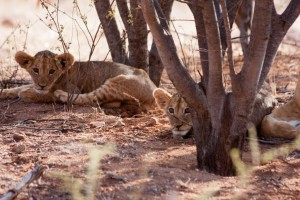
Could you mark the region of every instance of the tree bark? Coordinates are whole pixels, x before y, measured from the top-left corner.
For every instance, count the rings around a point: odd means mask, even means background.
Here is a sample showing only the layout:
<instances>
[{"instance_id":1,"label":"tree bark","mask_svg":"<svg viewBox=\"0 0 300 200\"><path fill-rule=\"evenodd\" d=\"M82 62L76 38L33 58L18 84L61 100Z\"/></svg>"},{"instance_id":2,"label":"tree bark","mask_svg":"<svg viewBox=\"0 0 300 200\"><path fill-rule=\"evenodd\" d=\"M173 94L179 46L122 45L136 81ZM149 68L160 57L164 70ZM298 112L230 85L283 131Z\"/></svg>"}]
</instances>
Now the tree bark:
<instances>
[{"instance_id":1,"label":"tree bark","mask_svg":"<svg viewBox=\"0 0 300 200\"><path fill-rule=\"evenodd\" d=\"M153 39L149 55L149 76L150 78L154 83L157 87L159 86L162 74L164 67L159 56L154 40ZM170 19L170 15L172 10L172 7L174 0L160 0L159 2L162 10L167 21L171 20Z\"/></svg>"},{"instance_id":2,"label":"tree bark","mask_svg":"<svg viewBox=\"0 0 300 200\"><path fill-rule=\"evenodd\" d=\"M148 33L147 32L147 26L137 0L130 0L130 10L128 7L127 1L123 0L116 0L117 5L120 13L121 18L126 30L128 38L128 47L129 57L128 64L137 68L143 69L147 72L148 62L148 58L147 37Z\"/></svg>"},{"instance_id":3,"label":"tree bark","mask_svg":"<svg viewBox=\"0 0 300 200\"><path fill-rule=\"evenodd\" d=\"M129 46L128 45L129 53L129 61L130 65L147 71L148 63L148 58L147 37L147 25L143 17L143 14L141 8L139 8L139 3L138 5L137 0L130 0L130 7L132 18L132 22L131 29L128 34Z\"/></svg>"},{"instance_id":4,"label":"tree bark","mask_svg":"<svg viewBox=\"0 0 300 200\"><path fill-rule=\"evenodd\" d=\"M96 0L95 3L96 10L104 31L108 44L111 53L112 59L114 62L123 63L127 63L127 58L125 48L123 44L124 41L121 38L119 30L113 14L109 0Z\"/></svg>"},{"instance_id":5,"label":"tree bark","mask_svg":"<svg viewBox=\"0 0 300 200\"><path fill-rule=\"evenodd\" d=\"M189 7L194 16L196 29L198 42L200 58L201 60L201 66L203 75L203 79L201 81L203 82L204 88L207 88L208 84L209 72L208 51L207 41L206 38L206 34L205 25L203 19L203 15L201 6L198 2L197 0L191 0L188 4Z\"/></svg>"}]
</instances>

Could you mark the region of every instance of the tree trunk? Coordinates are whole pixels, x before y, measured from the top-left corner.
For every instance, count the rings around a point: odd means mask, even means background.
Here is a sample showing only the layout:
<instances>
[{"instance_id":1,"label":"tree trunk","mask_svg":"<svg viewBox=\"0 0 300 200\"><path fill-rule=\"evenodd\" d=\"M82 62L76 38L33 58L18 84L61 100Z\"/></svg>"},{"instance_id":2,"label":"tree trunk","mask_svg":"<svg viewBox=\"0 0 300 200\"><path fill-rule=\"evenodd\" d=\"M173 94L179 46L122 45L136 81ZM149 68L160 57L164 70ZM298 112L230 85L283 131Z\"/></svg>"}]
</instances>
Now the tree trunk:
<instances>
[{"instance_id":1,"label":"tree trunk","mask_svg":"<svg viewBox=\"0 0 300 200\"><path fill-rule=\"evenodd\" d=\"M112 59L114 62L123 63L127 63L127 59L125 51L124 40L125 39L121 39L120 33L115 20L114 16L109 0L96 0L95 3L96 10L104 31L108 44L111 53Z\"/></svg>"}]
</instances>

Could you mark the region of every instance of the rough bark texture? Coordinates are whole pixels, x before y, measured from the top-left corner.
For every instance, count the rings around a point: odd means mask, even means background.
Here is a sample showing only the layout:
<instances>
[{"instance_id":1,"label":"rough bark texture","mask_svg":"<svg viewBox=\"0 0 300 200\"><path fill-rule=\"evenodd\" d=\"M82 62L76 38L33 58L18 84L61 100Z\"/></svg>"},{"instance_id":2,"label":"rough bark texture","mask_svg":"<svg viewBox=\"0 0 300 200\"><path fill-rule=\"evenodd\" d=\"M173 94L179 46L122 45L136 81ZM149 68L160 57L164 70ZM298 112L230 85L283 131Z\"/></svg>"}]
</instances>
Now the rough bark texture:
<instances>
[{"instance_id":1,"label":"rough bark texture","mask_svg":"<svg viewBox=\"0 0 300 200\"><path fill-rule=\"evenodd\" d=\"M145 20L144 20L142 11L138 4L137 0L130 0L130 4L131 18L131 24L128 26L131 27L127 30L128 36L128 40L129 44L128 48L129 52L129 64L138 68L143 69L147 71L148 63L148 58L147 37L147 26Z\"/></svg>"},{"instance_id":2,"label":"rough bark texture","mask_svg":"<svg viewBox=\"0 0 300 200\"><path fill-rule=\"evenodd\" d=\"M159 86L160 82L160 81L164 67L159 56L154 40L153 40L149 54L149 76L156 86ZM159 2L162 10L165 16L167 21L171 20L170 19L170 15L172 10L172 7L174 0L160 0Z\"/></svg>"},{"instance_id":3,"label":"rough bark texture","mask_svg":"<svg viewBox=\"0 0 300 200\"><path fill-rule=\"evenodd\" d=\"M128 45L129 57L128 64L137 68L143 69L147 71L148 64L148 60L147 37L147 26L137 0L130 0L130 8L129 10L127 1L123 0L116 0L117 5L122 19L122 21L125 27L128 38Z\"/></svg>"},{"instance_id":4,"label":"rough bark texture","mask_svg":"<svg viewBox=\"0 0 300 200\"><path fill-rule=\"evenodd\" d=\"M108 44L111 53L112 59L114 62L123 63L127 63L127 59L125 51L125 48L123 44L123 40L121 38L119 30L117 26L117 24L113 15L112 16L113 13L109 0L96 0L95 3L96 10L104 31Z\"/></svg>"},{"instance_id":5,"label":"rough bark texture","mask_svg":"<svg viewBox=\"0 0 300 200\"><path fill-rule=\"evenodd\" d=\"M207 88L208 84L209 71L208 52L207 42L206 37L205 25L203 20L203 16L202 9L200 5L197 0L191 0L188 4L189 7L194 16L196 29L198 42L200 57L201 61L201 65L203 76L202 83L203 81L204 87L205 88Z\"/></svg>"},{"instance_id":6,"label":"rough bark texture","mask_svg":"<svg viewBox=\"0 0 300 200\"><path fill-rule=\"evenodd\" d=\"M242 1L243 0L226 0L226 5L228 13L229 23L231 28L233 24L236 17L237 11ZM223 51L225 51L227 47L226 38L226 32L224 26L224 24L222 16L221 16L218 21L219 23L220 37ZM216 4L215 6L217 6Z\"/></svg>"}]
</instances>

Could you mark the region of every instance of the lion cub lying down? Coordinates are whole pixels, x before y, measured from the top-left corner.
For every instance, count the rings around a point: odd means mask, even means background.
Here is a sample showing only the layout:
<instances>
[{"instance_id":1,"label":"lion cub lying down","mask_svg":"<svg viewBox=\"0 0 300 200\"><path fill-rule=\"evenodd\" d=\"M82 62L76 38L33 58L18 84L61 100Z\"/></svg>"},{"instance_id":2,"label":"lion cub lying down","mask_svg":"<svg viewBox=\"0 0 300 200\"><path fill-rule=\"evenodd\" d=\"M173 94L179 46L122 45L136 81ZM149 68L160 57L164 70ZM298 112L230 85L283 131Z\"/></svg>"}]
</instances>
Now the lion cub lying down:
<instances>
[{"instance_id":1,"label":"lion cub lying down","mask_svg":"<svg viewBox=\"0 0 300 200\"><path fill-rule=\"evenodd\" d=\"M90 62L74 62L74 57L68 53L57 55L49 51L44 51L38 52L35 56L31 56L24 52L16 52L15 58L18 63L29 73L33 81L33 84L9 89L3 89L0 95L0 99L9 99L20 98L27 102L57 102L55 101L67 102L69 98L75 104L97 104L101 106L109 104L112 105L120 105L121 102L126 102L135 101L146 109L150 109L154 107L155 103L152 93L156 87L145 71L125 65L111 62L92 61Z\"/></svg>"},{"instance_id":2,"label":"lion cub lying down","mask_svg":"<svg viewBox=\"0 0 300 200\"><path fill-rule=\"evenodd\" d=\"M170 94L166 91L160 88L154 89L153 95L158 106L161 109L167 114L172 131L174 137L180 136L183 138L188 138L192 131L192 117L190 113L190 109L180 94L177 93L173 95ZM250 120L258 129L264 116L270 113L274 107L277 101L270 95L270 93L265 85L257 95L253 110L253 111L250 117Z\"/></svg>"},{"instance_id":3,"label":"lion cub lying down","mask_svg":"<svg viewBox=\"0 0 300 200\"><path fill-rule=\"evenodd\" d=\"M264 118L261 125L261 132L263 136L268 137L277 137L281 138L292 139L300 135L300 80L299 82L300 77L300 73L299 73L297 86L296 87L295 93L292 99L287 103L275 109L274 109L272 113L264 117Z\"/></svg>"}]
</instances>

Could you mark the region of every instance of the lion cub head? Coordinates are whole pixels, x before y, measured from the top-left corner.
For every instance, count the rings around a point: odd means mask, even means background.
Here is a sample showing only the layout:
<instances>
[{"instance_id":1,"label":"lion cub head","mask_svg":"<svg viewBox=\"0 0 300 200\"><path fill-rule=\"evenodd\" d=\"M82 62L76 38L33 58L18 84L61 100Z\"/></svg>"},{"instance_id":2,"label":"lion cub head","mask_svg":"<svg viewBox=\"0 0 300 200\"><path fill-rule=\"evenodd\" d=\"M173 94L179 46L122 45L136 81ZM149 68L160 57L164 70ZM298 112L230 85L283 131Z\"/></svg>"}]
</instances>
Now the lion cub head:
<instances>
[{"instance_id":1,"label":"lion cub head","mask_svg":"<svg viewBox=\"0 0 300 200\"><path fill-rule=\"evenodd\" d=\"M57 55L49 51L44 51L38 52L35 56L31 56L24 52L20 51L15 54L15 59L19 65L27 71L30 75L33 81L34 88L37 92L42 93L46 93L50 90L54 83L58 80L61 75L65 73L74 62L74 58L71 54L67 53Z\"/></svg>"},{"instance_id":2,"label":"lion cub head","mask_svg":"<svg viewBox=\"0 0 300 200\"><path fill-rule=\"evenodd\" d=\"M173 96L164 90L159 88L158 88L154 90L153 95L158 106L161 109L167 114L172 130L173 136L180 136L184 138L188 137L190 132L191 132L192 126L192 119L190 111L190 109L187 105L183 98L178 93L173 95Z\"/></svg>"}]
</instances>

